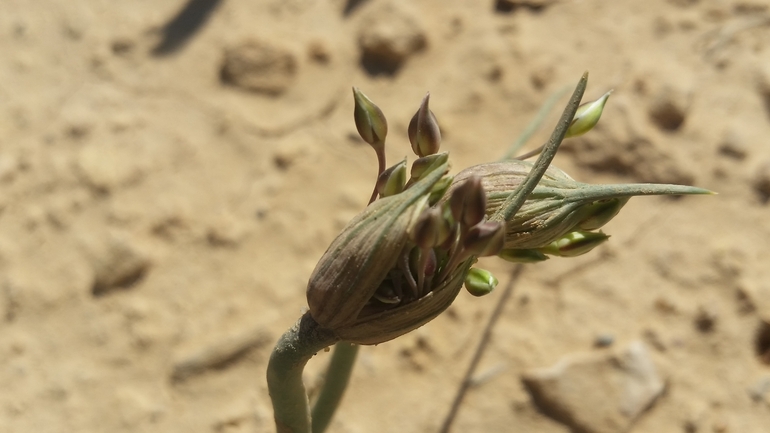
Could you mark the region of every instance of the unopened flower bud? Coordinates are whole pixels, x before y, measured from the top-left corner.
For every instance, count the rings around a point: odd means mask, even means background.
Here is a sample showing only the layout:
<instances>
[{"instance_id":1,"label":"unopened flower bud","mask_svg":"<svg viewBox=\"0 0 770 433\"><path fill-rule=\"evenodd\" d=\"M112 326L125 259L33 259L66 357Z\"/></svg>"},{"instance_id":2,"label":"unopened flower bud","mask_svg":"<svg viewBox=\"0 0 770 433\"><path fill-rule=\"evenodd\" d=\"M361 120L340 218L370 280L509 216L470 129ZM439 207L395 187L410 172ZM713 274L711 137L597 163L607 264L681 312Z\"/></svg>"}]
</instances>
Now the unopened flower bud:
<instances>
[{"instance_id":1,"label":"unopened flower bud","mask_svg":"<svg viewBox=\"0 0 770 433\"><path fill-rule=\"evenodd\" d=\"M444 176L435 184L430 193L429 200L429 205L432 206L436 204L445 194L452 182L454 176Z\"/></svg>"},{"instance_id":2,"label":"unopened flower bud","mask_svg":"<svg viewBox=\"0 0 770 433\"><path fill-rule=\"evenodd\" d=\"M412 163L410 174L411 178L410 183L421 179L435 169L448 161L448 153L445 152L429 155L419 158Z\"/></svg>"},{"instance_id":3,"label":"unopened flower bud","mask_svg":"<svg viewBox=\"0 0 770 433\"><path fill-rule=\"evenodd\" d=\"M480 176L470 175L463 183L453 190L449 198L449 202L452 213L454 219L467 227L473 226L483 220L486 212L486 197Z\"/></svg>"},{"instance_id":4,"label":"unopened flower bud","mask_svg":"<svg viewBox=\"0 0 770 433\"><path fill-rule=\"evenodd\" d=\"M580 228L580 224L588 218L588 227L607 222L613 212L601 213L602 218L590 219L591 215L598 211L592 206L603 200L625 200L633 196L660 195L711 194L708 190L689 186L656 184L623 184L595 185L578 182L556 167L550 165L536 187L518 211L505 222L505 249L532 249L543 248L565 235ZM486 212L487 217L493 216L507 198L524 180L532 167L532 163L520 160L507 160L499 162L482 164L468 168L457 174L447 193L437 205L449 202L457 190L463 188L463 184L474 176L480 176L487 199Z\"/></svg>"},{"instance_id":5,"label":"unopened flower bud","mask_svg":"<svg viewBox=\"0 0 770 433\"><path fill-rule=\"evenodd\" d=\"M505 235L504 224L497 222L482 222L470 228L462 241L463 249L466 253L474 256L481 257L496 255L502 250L505 240Z\"/></svg>"},{"instance_id":6,"label":"unopened flower bud","mask_svg":"<svg viewBox=\"0 0 770 433\"><path fill-rule=\"evenodd\" d=\"M586 215L585 219L578 224L578 228L585 230L595 230L602 227L619 213L623 206L627 203L630 198L628 197L605 200L602 200L585 206L583 211Z\"/></svg>"},{"instance_id":7,"label":"unopened flower bud","mask_svg":"<svg viewBox=\"0 0 770 433\"><path fill-rule=\"evenodd\" d=\"M404 160L387 169L380 174L377 181L377 190L381 198L382 197L386 197L401 193L404 189L406 181L406 160Z\"/></svg>"},{"instance_id":8,"label":"unopened flower bud","mask_svg":"<svg viewBox=\"0 0 770 433\"><path fill-rule=\"evenodd\" d=\"M354 118L356 127L360 135L364 141L373 146L377 150L383 147L388 130L386 118L380 108L376 105L364 94L357 88L353 86L353 91L355 104L354 111Z\"/></svg>"},{"instance_id":9,"label":"unopened flower bud","mask_svg":"<svg viewBox=\"0 0 770 433\"><path fill-rule=\"evenodd\" d=\"M547 254L564 257L575 257L586 253L592 250L599 245L605 242L610 237L601 232L595 232L578 230L578 231L571 232L560 238L554 241L546 247L540 250Z\"/></svg>"},{"instance_id":10,"label":"unopened flower bud","mask_svg":"<svg viewBox=\"0 0 770 433\"><path fill-rule=\"evenodd\" d=\"M579 106L577 110L570 126L566 131L565 138L579 136L591 130L599 121L607 100L613 91L610 90L597 100L585 103Z\"/></svg>"},{"instance_id":11,"label":"unopened flower bud","mask_svg":"<svg viewBox=\"0 0 770 433\"><path fill-rule=\"evenodd\" d=\"M429 107L429 92L422 100L420 107L411 120L408 127L408 135L414 153L421 157L434 154L439 151L441 138L440 130L436 119Z\"/></svg>"},{"instance_id":12,"label":"unopened flower bud","mask_svg":"<svg viewBox=\"0 0 770 433\"><path fill-rule=\"evenodd\" d=\"M497 256L509 262L516 263L534 263L544 261L548 259L548 257L540 251L535 249L503 249Z\"/></svg>"},{"instance_id":13,"label":"unopened flower bud","mask_svg":"<svg viewBox=\"0 0 770 433\"><path fill-rule=\"evenodd\" d=\"M409 230L426 206L430 189L446 173L447 165L437 170L402 193L375 201L349 223L332 243L318 263L310 278L307 289L307 297L311 316L322 326L336 331L343 327L350 327L356 324L361 312L390 272L394 269L409 240Z\"/></svg>"},{"instance_id":14,"label":"unopened flower bud","mask_svg":"<svg viewBox=\"0 0 770 433\"><path fill-rule=\"evenodd\" d=\"M465 287L470 294L478 297L486 295L492 292L499 283L498 279L490 272L486 270L477 268L471 268L465 278Z\"/></svg>"},{"instance_id":15,"label":"unopened flower bud","mask_svg":"<svg viewBox=\"0 0 770 433\"><path fill-rule=\"evenodd\" d=\"M417 219L412 228L410 235L411 240L421 249L427 249L432 248L444 242L451 232L451 226L442 215L441 208L427 208Z\"/></svg>"},{"instance_id":16,"label":"unopened flower bud","mask_svg":"<svg viewBox=\"0 0 770 433\"><path fill-rule=\"evenodd\" d=\"M397 304L401 302L401 299L396 292L392 284L386 281L382 283L372 297L381 303L386 304Z\"/></svg>"}]
</instances>

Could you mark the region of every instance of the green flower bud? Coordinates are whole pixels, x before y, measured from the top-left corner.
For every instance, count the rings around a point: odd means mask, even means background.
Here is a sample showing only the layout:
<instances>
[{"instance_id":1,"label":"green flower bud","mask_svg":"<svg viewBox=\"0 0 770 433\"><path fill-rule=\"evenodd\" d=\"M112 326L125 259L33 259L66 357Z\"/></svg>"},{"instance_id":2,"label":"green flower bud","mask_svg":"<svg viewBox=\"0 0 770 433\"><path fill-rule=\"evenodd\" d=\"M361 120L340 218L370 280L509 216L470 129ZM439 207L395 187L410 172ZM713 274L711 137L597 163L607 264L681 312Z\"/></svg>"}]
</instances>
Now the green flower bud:
<instances>
[{"instance_id":1,"label":"green flower bud","mask_svg":"<svg viewBox=\"0 0 770 433\"><path fill-rule=\"evenodd\" d=\"M496 222L482 222L470 228L462 241L464 251L468 254L481 257L496 255L502 250L505 239L505 232L503 224Z\"/></svg>"},{"instance_id":2,"label":"green flower bud","mask_svg":"<svg viewBox=\"0 0 770 433\"><path fill-rule=\"evenodd\" d=\"M484 218L486 210L486 198L480 177L471 175L459 186L453 190L449 198L449 203L453 218L465 226L470 227L482 221Z\"/></svg>"},{"instance_id":3,"label":"green flower bud","mask_svg":"<svg viewBox=\"0 0 770 433\"><path fill-rule=\"evenodd\" d=\"M435 184L430 193L429 200L429 205L432 206L434 205L443 197L450 186L453 180L453 176L444 176Z\"/></svg>"},{"instance_id":4,"label":"green flower bud","mask_svg":"<svg viewBox=\"0 0 770 433\"><path fill-rule=\"evenodd\" d=\"M548 257L540 251L535 249L503 249L497 256L512 263L534 263L544 261L548 259Z\"/></svg>"},{"instance_id":5,"label":"green flower bud","mask_svg":"<svg viewBox=\"0 0 770 433\"><path fill-rule=\"evenodd\" d=\"M694 187L675 185L643 184L628 184L594 185L578 182L556 167L550 166L537 186L516 214L506 221L505 249L532 249L543 248L565 235L580 228L581 223L587 222L588 227L601 223L605 223L613 216L611 211L599 212L595 203L605 200L619 200L618 204L632 196L659 195L710 194L708 190ZM482 164L465 169L456 175L452 184L446 194L439 203L451 202L451 197L457 189L463 188L463 184L474 176L480 176L487 200L485 215L491 218L509 195L520 185L532 168L532 162L517 160L505 161Z\"/></svg>"},{"instance_id":6,"label":"green flower bud","mask_svg":"<svg viewBox=\"0 0 770 433\"><path fill-rule=\"evenodd\" d=\"M446 152L439 153L430 155L419 158L412 163L410 174L411 177L410 182L415 182L421 179L435 169L448 161L448 153Z\"/></svg>"},{"instance_id":7,"label":"green flower bud","mask_svg":"<svg viewBox=\"0 0 770 433\"><path fill-rule=\"evenodd\" d=\"M578 224L578 228L585 230L595 230L602 227L619 213L623 206L627 203L630 198L628 197L605 200L601 200L585 206L586 218Z\"/></svg>"},{"instance_id":8,"label":"green flower bud","mask_svg":"<svg viewBox=\"0 0 770 433\"><path fill-rule=\"evenodd\" d=\"M357 88L353 86L353 91L355 104L354 111L354 118L356 127L360 135L364 141L371 145L377 150L383 148L388 129L386 119L383 113L378 106L373 103L370 99Z\"/></svg>"},{"instance_id":9,"label":"green flower bud","mask_svg":"<svg viewBox=\"0 0 770 433\"><path fill-rule=\"evenodd\" d=\"M572 123L565 133L565 138L573 137L581 135L592 129L599 121L605 105L613 90L610 90L597 100L585 103L579 106L573 119Z\"/></svg>"},{"instance_id":10,"label":"green flower bud","mask_svg":"<svg viewBox=\"0 0 770 433\"><path fill-rule=\"evenodd\" d=\"M477 268L471 268L465 278L464 283L467 290L471 295L479 297L491 293L499 283L498 279L490 272L486 270Z\"/></svg>"},{"instance_id":11,"label":"green flower bud","mask_svg":"<svg viewBox=\"0 0 770 433\"><path fill-rule=\"evenodd\" d=\"M406 181L406 159L387 169L380 174L377 181L377 191L382 198L401 193L404 190Z\"/></svg>"},{"instance_id":12,"label":"green flower bud","mask_svg":"<svg viewBox=\"0 0 770 433\"><path fill-rule=\"evenodd\" d=\"M440 130L436 119L429 107L429 92L422 100L420 107L411 120L408 127L408 135L414 153L421 157L434 154L439 151L441 138Z\"/></svg>"},{"instance_id":13,"label":"green flower bud","mask_svg":"<svg viewBox=\"0 0 770 433\"><path fill-rule=\"evenodd\" d=\"M575 257L586 253L608 240L610 237L601 232L581 231L571 232L560 238L554 241L546 247L541 249L542 252L547 254L564 257Z\"/></svg>"}]
</instances>

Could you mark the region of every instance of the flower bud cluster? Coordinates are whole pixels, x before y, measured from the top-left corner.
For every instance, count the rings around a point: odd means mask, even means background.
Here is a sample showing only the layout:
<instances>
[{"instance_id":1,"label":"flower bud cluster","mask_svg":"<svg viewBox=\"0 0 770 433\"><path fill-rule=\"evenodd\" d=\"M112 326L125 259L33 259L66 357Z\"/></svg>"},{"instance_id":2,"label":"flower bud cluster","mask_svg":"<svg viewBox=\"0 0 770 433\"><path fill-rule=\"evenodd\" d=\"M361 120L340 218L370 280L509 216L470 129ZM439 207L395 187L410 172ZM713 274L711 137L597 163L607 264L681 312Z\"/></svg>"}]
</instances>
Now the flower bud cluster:
<instances>
[{"instance_id":1,"label":"flower bud cluster","mask_svg":"<svg viewBox=\"0 0 770 433\"><path fill-rule=\"evenodd\" d=\"M490 293L499 281L488 271L471 267L478 257L497 255L508 261L530 263L546 260L549 256L572 257L588 252L608 239L599 229L614 217L632 196L660 194L702 194L708 191L672 185L591 185L578 182L551 165L520 208L506 204L528 177L533 164L519 159L478 165L461 171L453 177L446 175L449 169L448 154L439 152L441 136L436 117L429 108L429 94L424 98L408 127L407 134L413 151L418 157L407 171L406 159L386 169L384 148L387 122L381 110L359 90L354 88L354 118L361 137L375 149L379 163L378 176L369 206L349 223L332 243L318 263L308 282L307 297L311 316L322 327L332 331L342 340L362 344L375 344L395 338L432 320L452 303L463 284L472 295L479 296ZM598 100L580 107L567 131L568 137L586 133L598 120L609 93ZM504 205L509 213L499 213Z\"/></svg>"}]
</instances>

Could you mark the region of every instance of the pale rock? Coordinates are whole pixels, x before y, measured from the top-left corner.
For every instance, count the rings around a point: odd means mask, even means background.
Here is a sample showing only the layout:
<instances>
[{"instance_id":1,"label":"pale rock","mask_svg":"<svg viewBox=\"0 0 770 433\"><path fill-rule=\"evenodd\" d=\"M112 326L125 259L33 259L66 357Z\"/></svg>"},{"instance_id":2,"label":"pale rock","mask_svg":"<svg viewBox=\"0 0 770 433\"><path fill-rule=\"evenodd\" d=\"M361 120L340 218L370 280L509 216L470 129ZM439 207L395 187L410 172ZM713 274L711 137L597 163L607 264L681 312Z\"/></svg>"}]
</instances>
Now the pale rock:
<instances>
[{"instance_id":1,"label":"pale rock","mask_svg":"<svg viewBox=\"0 0 770 433\"><path fill-rule=\"evenodd\" d=\"M5 153L0 155L0 182L8 182L13 180L19 170L20 165L18 160L15 156L10 154Z\"/></svg>"},{"instance_id":2,"label":"pale rock","mask_svg":"<svg viewBox=\"0 0 770 433\"><path fill-rule=\"evenodd\" d=\"M224 213L209 223L206 235L209 244L216 247L237 247L248 234L248 228L235 217L229 213Z\"/></svg>"},{"instance_id":3,"label":"pale rock","mask_svg":"<svg viewBox=\"0 0 770 433\"><path fill-rule=\"evenodd\" d=\"M358 41L361 52L361 62L364 68L372 75L392 75L396 73L408 58L426 47L427 39L423 30L414 15L398 8L393 4L389 3L370 12L363 20L358 36Z\"/></svg>"},{"instance_id":4,"label":"pale rock","mask_svg":"<svg viewBox=\"0 0 770 433\"><path fill-rule=\"evenodd\" d=\"M110 236L105 239L100 238L84 239L86 255L90 262L93 274L92 294L96 296L100 296L117 289L130 288L144 278L151 265L151 261L147 255L132 242L117 236Z\"/></svg>"},{"instance_id":5,"label":"pale rock","mask_svg":"<svg viewBox=\"0 0 770 433\"><path fill-rule=\"evenodd\" d=\"M133 150L116 146L95 143L84 146L78 155L76 163L76 170L78 175L88 186L101 193L109 193L117 188L134 184L142 178L144 170L139 165L140 161Z\"/></svg>"},{"instance_id":6,"label":"pale rock","mask_svg":"<svg viewBox=\"0 0 770 433\"><path fill-rule=\"evenodd\" d=\"M535 403L543 413L566 425L578 433L616 433L628 431L639 416L649 408L665 389L665 382L659 375L644 343L637 341L621 349L609 352L580 355L568 355L552 367L533 370L524 374L523 382Z\"/></svg>"},{"instance_id":7,"label":"pale rock","mask_svg":"<svg viewBox=\"0 0 770 433\"><path fill-rule=\"evenodd\" d=\"M689 108L691 104L691 94L680 89L670 86L665 86L658 91L648 108L648 114L652 122L660 129L669 132L677 131L685 122Z\"/></svg>"},{"instance_id":8,"label":"pale rock","mask_svg":"<svg viewBox=\"0 0 770 433\"><path fill-rule=\"evenodd\" d=\"M221 79L223 83L245 90L272 96L277 96L285 92L294 82L297 74L298 64L296 57L292 51L287 48L271 42L251 39L225 49L224 60L221 67Z\"/></svg>"},{"instance_id":9,"label":"pale rock","mask_svg":"<svg viewBox=\"0 0 770 433\"><path fill-rule=\"evenodd\" d=\"M495 10L498 12L505 13L514 12L520 9L526 9L534 11L540 11L556 2L556 0L496 0L495 5Z\"/></svg>"},{"instance_id":10,"label":"pale rock","mask_svg":"<svg viewBox=\"0 0 770 433\"><path fill-rule=\"evenodd\" d=\"M763 203L770 201L770 160L768 160L759 165L754 174L752 181L752 186L755 192Z\"/></svg>"}]
</instances>

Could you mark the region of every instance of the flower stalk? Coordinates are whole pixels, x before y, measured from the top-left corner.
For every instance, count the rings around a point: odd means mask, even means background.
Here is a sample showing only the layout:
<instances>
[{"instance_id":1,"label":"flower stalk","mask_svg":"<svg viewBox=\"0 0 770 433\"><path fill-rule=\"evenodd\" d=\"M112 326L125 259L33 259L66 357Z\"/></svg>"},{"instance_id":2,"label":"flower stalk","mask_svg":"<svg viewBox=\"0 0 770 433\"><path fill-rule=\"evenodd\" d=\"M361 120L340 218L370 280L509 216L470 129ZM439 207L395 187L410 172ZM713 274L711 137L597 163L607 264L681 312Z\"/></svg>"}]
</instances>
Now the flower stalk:
<instances>
[{"instance_id":1,"label":"flower stalk","mask_svg":"<svg viewBox=\"0 0 770 433\"><path fill-rule=\"evenodd\" d=\"M474 297L491 293L499 281L488 271L472 267L479 257L497 255L510 262L531 263L547 260L548 256L571 257L587 253L608 240L609 236L597 230L618 214L630 197L643 195L710 194L707 190L688 186L640 184L624 185L591 185L579 182L550 164L564 138L585 133L597 123L610 92L598 100L580 105L587 83L587 73L583 74L547 143L531 155L540 154L535 164L518 159L475 165L449 177L448 153L439 153L441 136L435 114L429 109L427 94L407 130L412 149L418 157L407 172L407 160L385 169L384 148L388 122L379 107L354 87L354 117L360 136L375 149L378 159L378 175L369 205L343 229L320 259L306 286L309 311L279 340L268 364L268 386L275 410L278 433L321 433L327 428L346 388L359 346L386 343L427 323L450 307L464 285ZM302 381L302 369L315 353L337 343L321 392L311 412Z\"/></svg>"}]
</instances>

